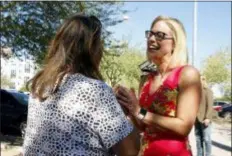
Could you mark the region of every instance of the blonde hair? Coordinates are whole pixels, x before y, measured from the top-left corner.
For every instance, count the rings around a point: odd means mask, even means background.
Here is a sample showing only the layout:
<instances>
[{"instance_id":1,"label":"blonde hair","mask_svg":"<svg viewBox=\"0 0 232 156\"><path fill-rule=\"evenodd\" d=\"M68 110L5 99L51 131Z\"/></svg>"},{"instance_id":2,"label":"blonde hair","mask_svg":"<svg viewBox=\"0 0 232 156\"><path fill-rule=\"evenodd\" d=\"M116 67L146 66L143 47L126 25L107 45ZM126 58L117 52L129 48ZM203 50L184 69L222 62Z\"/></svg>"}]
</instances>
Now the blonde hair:
<instances>
[{"instance_id":1,"label":"blonde hair","mask_svg":"<svg viewBox=\"0 0 232 156\"><path fill-rule=\"evenodd\" d=\"M170 17L164 16L159 16L155 18L151 25L151 29L157 22L162 21L166 23L171 30L173 34L173 38L175 45L174 50L173 48L172 58L170 63L169 66L173 67L185 65L188 63L188 59L187 44L186 33L183 25L178 19Z\"/></svg>"}]
</instances>

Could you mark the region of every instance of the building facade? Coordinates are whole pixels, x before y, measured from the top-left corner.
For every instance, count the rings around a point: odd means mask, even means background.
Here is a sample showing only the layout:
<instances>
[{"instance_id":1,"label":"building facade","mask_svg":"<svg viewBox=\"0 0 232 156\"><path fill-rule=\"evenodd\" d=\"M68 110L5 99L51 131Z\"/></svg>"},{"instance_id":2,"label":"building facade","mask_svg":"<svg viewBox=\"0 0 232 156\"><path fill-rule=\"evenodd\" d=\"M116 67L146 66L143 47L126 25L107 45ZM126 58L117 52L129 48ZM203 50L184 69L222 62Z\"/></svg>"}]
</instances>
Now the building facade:
<instances>
[{"instance_id":1,"label":"building facade","mask_svg":"<svg viewBox=\"0 0 232 156\"><path fill-rule=\"evenodd\" d=\"M5 86L4 88L7 89L13 89L20 90L20 88L24 87L27 82L35 75L37 69L35 64L33 60L28 58L21 58L15 57L5 58L1 56L1 76L3 76L11 82L9 86ZM3 88L2 86L1 88Z\"/></svg>"}]
</instances>

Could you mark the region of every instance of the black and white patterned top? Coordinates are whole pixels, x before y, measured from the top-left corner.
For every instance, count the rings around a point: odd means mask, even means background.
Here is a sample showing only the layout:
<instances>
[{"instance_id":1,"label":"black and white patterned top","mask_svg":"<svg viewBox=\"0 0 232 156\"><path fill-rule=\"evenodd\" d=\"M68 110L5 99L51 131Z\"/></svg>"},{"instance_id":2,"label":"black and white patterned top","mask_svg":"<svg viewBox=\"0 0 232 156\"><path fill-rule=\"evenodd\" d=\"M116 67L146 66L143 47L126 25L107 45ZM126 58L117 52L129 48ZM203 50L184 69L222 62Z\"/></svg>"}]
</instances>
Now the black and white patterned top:
<instances>
[{"instance_id":1,"label":"black and white patterned top","mask_svg":"<svg viewBox=\"0 0 232 156\"><path fill-rule=\"evenodd\" d=\"M36 99L29 98L29 104L27 125L25 138L23 148L23 152L25 156L105 156L110 155L109 149L125 137L132 131L133 127L128 121L125 116L113 93L112 89L103 82L101 81L88 78L80 74L73 74L66 77L61 84L58 91L43 102L40 102Z\"/></svg>"}]
</instances>

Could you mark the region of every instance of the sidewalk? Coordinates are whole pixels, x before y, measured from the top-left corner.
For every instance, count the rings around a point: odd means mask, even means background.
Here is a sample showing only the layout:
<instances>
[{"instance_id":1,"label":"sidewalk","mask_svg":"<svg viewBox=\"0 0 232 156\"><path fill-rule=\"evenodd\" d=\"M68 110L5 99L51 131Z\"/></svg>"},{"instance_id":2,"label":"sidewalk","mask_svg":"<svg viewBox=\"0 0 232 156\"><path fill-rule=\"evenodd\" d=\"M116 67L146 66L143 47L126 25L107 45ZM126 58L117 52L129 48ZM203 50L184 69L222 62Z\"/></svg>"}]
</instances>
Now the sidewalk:
<instances>
[{"instance_id":1,"label":"sidewalk","mask_svg":"<svg viewBox=\"0 0 232 156\"><path fill-rule=\"evenodd\" d=\"M4 135L0 134L1 146L1 156L15 156L19 154L22 150L21 144L22 146L22 141L21 137L8 135Z\"/></svg>"},{"instance_id":2,"label":"sidewalk","mask_svg":"<svg viewBox=\"0 0 232 156\"><path fill-rule=\"evenodd\" d=\"M212 156L231 156L231 125L229 124L225 124L221 125L214 123L212 125ZM190 143L192 148L193 156L196 156L196 142L194 132L194 127L191 132L189 137Z\"/></svg>"},{"instance_id":3,"label":"sidewalk","mask_svg":"<svg viewBox=\"0 0 232 156\"><path fill-rule=\"evenodd\" d=\"M228 124L223 124L221 125L214 123L212 125L212 156L231 156L231 125L227 123ZM5 149L5 147L3 146L7 145L6 143L2 142L1 143L1 155L4 156L13 156L20 153L22 149L20 146L10 146ZM189 137L190 143L192 148L193 156L196 156L196 142L194 132L194 127L191 132Z\"/></svg>"},{"instance_id":4,"label":"sidewalk","mask_svg":"<svg viewBox=\"0 0 232 156\"><path fill-rule=\"evenodd\" d=\"M21 146L12 146L6 149L2 149L2 146L1 149L1 156L15 156L19 154L20 152L21 154L22 148ZM6 144L2 143L1 142L1 146Z\"/></svg>"}]
</instances>

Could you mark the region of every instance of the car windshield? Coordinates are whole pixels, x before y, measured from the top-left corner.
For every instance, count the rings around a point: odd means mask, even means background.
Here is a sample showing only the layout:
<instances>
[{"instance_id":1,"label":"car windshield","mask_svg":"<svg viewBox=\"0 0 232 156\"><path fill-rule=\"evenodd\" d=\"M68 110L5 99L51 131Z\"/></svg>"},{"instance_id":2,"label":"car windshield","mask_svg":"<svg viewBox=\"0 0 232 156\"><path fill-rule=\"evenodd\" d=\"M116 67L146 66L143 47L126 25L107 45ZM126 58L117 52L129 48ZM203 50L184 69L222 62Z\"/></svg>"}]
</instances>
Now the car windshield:
<instances>
[{"instance_id":1,"label":"car windshield","mask_svg":"<svg viewBox=\"0 0 232 156\"><path fill-rule=\"evenodd\" d=\"M21 104L28 105L28 100L29 96L25 94L16 92L10 92Z\"/></svg>"}]
</instances>

